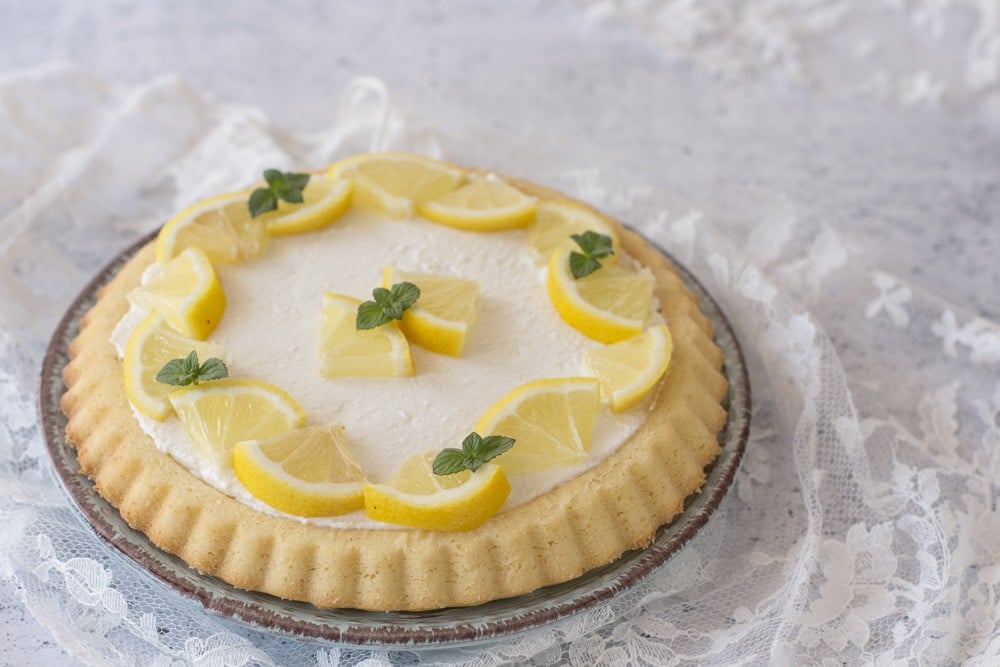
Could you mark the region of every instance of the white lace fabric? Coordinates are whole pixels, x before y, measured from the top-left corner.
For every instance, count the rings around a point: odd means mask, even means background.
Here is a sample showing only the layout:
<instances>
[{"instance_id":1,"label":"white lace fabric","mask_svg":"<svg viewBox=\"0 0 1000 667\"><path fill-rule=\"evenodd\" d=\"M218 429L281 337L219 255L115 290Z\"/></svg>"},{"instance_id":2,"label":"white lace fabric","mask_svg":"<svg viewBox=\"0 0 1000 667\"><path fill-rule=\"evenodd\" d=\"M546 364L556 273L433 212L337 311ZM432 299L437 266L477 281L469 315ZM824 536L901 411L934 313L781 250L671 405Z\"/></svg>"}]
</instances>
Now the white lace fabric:
<instances>
[{"instance_id":1,"label":"white lace fabric","mask_svg":"<svg viewBox=\"0 0 1000 667\"><path fill-rule=\"evenodd\" d=\"M659 201L651 189L616 172L579 165L547 174L547 181L628 220L693 271L717 299L733 324L749 361L755 406L751 437L733 490L692 544L649 578L605 605L491 645L423 651L347 649L289 638L206 613L199 604L161 586L94 537L62 494L50 471L35 410L39 368L51 331L79 289L104 263L182 206L209 194L253 182L262 167L312 167L355 152L391 148L449 155L434 129L400 110L377 79L356 80L348 88L335 124L325 133L301 137L281 133L256 109L220 104L170 76L134 88L113 84L71 67L51 67L23 73L0 82L0 393L0 576L15 582L28 609L70 653L93 665L440 664L792 664L1000 664L1000 379L1000 325L855 258L849 241L830 230L805 240L796 235L805 227L779 193L754 200L758 222L736 236L725 219L707 215L708 201ZM812 314L837 307L836 344ZM827 293L848 294L829 305Z\"/></svg>"}]
</instances>

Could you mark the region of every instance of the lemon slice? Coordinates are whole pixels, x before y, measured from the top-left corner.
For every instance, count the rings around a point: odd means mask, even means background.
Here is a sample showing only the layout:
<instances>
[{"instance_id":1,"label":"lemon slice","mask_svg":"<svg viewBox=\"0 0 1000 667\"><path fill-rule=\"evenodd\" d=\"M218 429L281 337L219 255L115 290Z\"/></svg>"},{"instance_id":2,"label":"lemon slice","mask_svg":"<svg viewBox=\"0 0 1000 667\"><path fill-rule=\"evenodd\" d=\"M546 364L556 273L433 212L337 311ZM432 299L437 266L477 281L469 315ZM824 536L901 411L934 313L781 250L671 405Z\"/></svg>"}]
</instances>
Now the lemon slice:
<instances>
[{"instance_id":1,"label":"lemon slice","mask_svg":"<svg viewBox=\"0 0 1000 667\"><path fill-rule=\"evenodd\" d=\"M158 421L163 421L172 411L168 396L177 387L157 382L155 377L167 362L173 359L187 357L192 350L197 353L200 362L219 354L217 348L208 343L189 338L176 332L158 312L152 312L133 330L125 346L123 358L124 387L127 398L140 412Z\"/></svg>"},{"instance_id":2,"label":"lemon slice","mask_svg":"<svg viewBox=\"0 0 1000 667\"><path fill-rule=\"evenodd\" d=\"M465 171L455 166L420 155L404 153L376 153L352 157L329 166L328 174L332 178L344 178L353 181L355 185L353 201L363 206L399 218L413 217L414 206L424 201L441 195L459 186L465 178Z\"/></svg>"},{"instance_id":3,"label":"lemon slice","mask_svg":"<svg viewBox=\"0 0 1000 667\"><path fill-rule=\"evenodd\" d=\"M494 461L510 473L538 470L552 466L579 463L587 456L600 403L598 379L590 377L572 377L531 381L516 388L492 406L477 423L475 430L483 436L502 435L516 439L514 446Z\"/></svg>"},{"instance_id":4,"label":"lemon slice","mask_svg":"<svg viewBox=\"0 0 1000 667\"><path fill-rule=\"evenodd\" d=\"M341 179L331 179L323 175L312 174L303 193L303 203L291 203L279 200L277 209L258 216L264 223L268 232L271 236L294 234L317 230L329 225L342 215L350 206L353 187L353 181Z\"/></svg>"},{"instance_id":5,"label":"lemon slice","mask_svg":"<svg viewBox=\"0 0 1000 667\"><path fill-rule=\"evenodd\" d=\"M467 332L476 318L479 294L478 284L472 280L403 271L391 266L386 266L383 271L383 285L386 289L399 282L411 282L420 288L420 296L417 302L403 313L400 328L409 341L432 351L457 357L461 355Z\"/></svg>"},{"instance_id":6,"label":"lemon slice","mask_svg":"<svg viewBox=\"0 0 1000 667\"><path fill-rule=\"evenodd\" d=\"M366 484L364 492L365 511L368 517L375 520L429 530L452 531L466 531L478 527L500 510L509 495L511 488L503 470L495 464L486 464L473 473L466 471L445 476L435 475L431 467L435 454L432 452L413 456L406 460L385 484Z\"/></svg>"},{"instance_id":7,"label":"lemon slice","mask_svg":"<svg viewBox=\"0 0 1000 667\"><path fill-rule=\"evenodd\" d=\"M374 329L356 330L356 313L361 301L348 296L328 292L324 295L320 337L320 373L325 378L346 377L377 377L412 376L414 372L408 342L394 320Z\"/></svg>"},{"instance_id":8,"label":"lemon slice","mask_svg":"<svg viewBox=\"0 0 1000 667\"><path fill-rule=\"evenodd\" d=\"M457 189L421 203L418 208L421 215L440 224L473 231L494 231L524 227L534 219L537 202L536 198L526 195L519 190L491 175L471 182Z\"/></svg>"},{"instance_id":9,"label":"lemon slice","mask_svg":"<svg viewBox=\"0 0 1000 667\"><path fill-rule=\"evenodd\" d=\"M617 233L612 224L607 221L591 209L582 205L563 201L546 201L538 204L534 222L526 229L526 239L529 244L542 254L546 261L554 249L561 245L576 249L576 245L570 236L574 234L582 234L588 230L611 237L615 253L602 260L604 264L617 262L619 244Z\"/></svg>"},{"instance_id":10,"label":"lemon slice","mask_svg":"<svg viewBox=\"0 0 1000 667\"><path fill-rule=\"evenodd\" d=\"M628 410L642 400L664 375L669 365L672 353L672 338L666 324L650 328L638 336L606 346L592 349L586 353L585 360L590 369L594 371L600 381L602 398L616 413Z\"/></svg>"},{"instance_id":11,"label":"lemon slice","mask_svg":"<svg viewBox=\"0 0 1000 667\"><path fill-rule=\"evenodd\" d=\"M231 448L238 442L248 440L262 440L302 426L305 419L305 412L293 398L280 388L262 381L229 378L186 387L169 394L169 400L191 439L206 456L229 462Z\"/></svg>"},{"instance_id":12,"label":"lemon slice","mask_svg":"<svg viewBox=\"0 0 1000 667\"><path fill-rule=\"evenodd\" d=\"M181 334L203 341L215 329L225 311L226 301L224 292L215 270L204 251L195 247L189 247L167 263L159 266L158 270L140 287L128 295L130 301L144 308L157 311Z\"/></svg>"},{"instance_id":13,"label":"lemon slice","mask_svg":"<svg viewBox=\"0 0 1000 667\"><path fill-rule=\"evenodd\" d=\"M237 442L232 451L232 466L236 476L253 496L280 511L297 516L314 517L338 515L362 509L364 505L364 474L351 454L342 425L317 425L289 431L266 439Z\"/></svg>"},{"instance_id":14,"label":"lemon slice","mask_svg":"<svg viewBox=\"0 0 1000 667\"><path fill-rule=\"evenodd\" d=\"M575 279L569 269L569 247L558 247L550 257L547 281L548 293L553 304L563 320L588 337L604 343L613 343L641 334L651 313L653 290L653 280L651 275L644 271L631 271L617 265L606 263L598 270L580 279Z\"/></svg>"},{"instance_id":15,"label":"lemon slice","mask_svg":"<svg viewBox=\"0 0 1000 667\"><path fill-rule=\"evenodd\" d=\"M251 218L248 206L250 191L241 191L214 196L199 202L183 210L166 223L159 233L156 244L156 261L162 263L167 262L188 247L198 247L205 251L213 262L233 263L254 258L262 252L266 244L268 237L264 222L259 218Z\"/></svg>"}]
</instances>

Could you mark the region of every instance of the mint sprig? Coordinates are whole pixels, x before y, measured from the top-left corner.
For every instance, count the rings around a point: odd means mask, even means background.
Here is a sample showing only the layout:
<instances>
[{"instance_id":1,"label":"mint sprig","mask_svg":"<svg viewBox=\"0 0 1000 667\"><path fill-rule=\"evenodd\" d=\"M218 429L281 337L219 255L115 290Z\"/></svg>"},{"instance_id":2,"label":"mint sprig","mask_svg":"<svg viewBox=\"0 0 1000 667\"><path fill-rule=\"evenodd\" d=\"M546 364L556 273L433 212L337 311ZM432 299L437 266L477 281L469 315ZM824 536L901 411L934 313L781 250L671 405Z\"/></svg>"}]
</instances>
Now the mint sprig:
<instances>
[{"instance_id":1,"label":"mint sprig","mask_svg":"<svg viewBox=\"0 0 1000 667\"><path fill-rule=\"evenodd\" d=\"M389 289L380 287L373 290L373 300L364 302L359 306L356 317L356 330L372 329L387 323L392 320L402 319L403 312L414 304L420 296L420 289L412 283L408 282L396 283Z\"/></svg>"},{"instance_id":2,"label":"mint sprig","mask_svg":"<svg viewBox=\"0 0 1000 667\"><path fill-rule=\"evenodd\" d=\"M212 357L200 365L196 352L192 350L185 358L179 358L168 361L155 376L156 382L177 386L185 386L228 377L228 370L224 362L220 359Z\"/></svg>"},{"instance_id":3,"label":"mint sprig","mask_svg":"<svg viewBox=\"0 0 1000 667\"><path fill-rule=\"evenodd\" d=\"M283 172L273 169L267 169L262 173L268 186L256 189L252 192L248 202L248 207L252 218L277 209L279 200L291 203L303 203L303 191L306 187L310 179L310 174L301 173Z\"/></svg>"},{"instance_id":4,"label":"mint sprig","mask_svg":"<svg viewBox=\"0 0 1000 667\"><path fill-rule=\"evenodd\" d=\"M570 237L576 242L582 252L570 252L569 263L571 272L575 279L580 279L598 270L602 265L600 260L614 254L612 237L589 230L581 234L574 234Z\"/></svg>"},{"instance_id":5,"label":"mint sprig","mask_svg":"<svg viewBox=\"0 0 1000 667\"><path fill-rule=\"evenodd\" d=\"M475 472L482 466L511 448L516 440L507 436L492 435L484 437L472 431L463 441L461 449L453 448L447 448L438 453L432 465L433 472L437 475L448 475L460 472L466 469Z\"/></svg>"}]
</instances>

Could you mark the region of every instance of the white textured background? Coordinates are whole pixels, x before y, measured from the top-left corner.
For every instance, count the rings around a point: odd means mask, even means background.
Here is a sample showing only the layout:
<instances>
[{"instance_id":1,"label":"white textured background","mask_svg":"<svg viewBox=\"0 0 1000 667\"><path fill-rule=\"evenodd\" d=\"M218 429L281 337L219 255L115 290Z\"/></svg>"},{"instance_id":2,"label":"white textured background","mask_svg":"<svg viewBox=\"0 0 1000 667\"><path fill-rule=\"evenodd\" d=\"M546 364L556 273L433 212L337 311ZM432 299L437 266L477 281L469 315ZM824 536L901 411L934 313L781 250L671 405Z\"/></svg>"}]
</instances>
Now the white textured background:
<instances>
[{"instance_id":1,"label":"white textured background","mask_svg":"<svg viewBox=\"0 0 1000 667\"><path fill-rule=\"evenodd\" d=\"M317 131L331 124L342 88L354 75L379 75L406 107L444 127L449 158L538 178L570 168L611 170L612 182L628 184L620 199L697 202L734 243L754 246L756 258L787 293L803 302L836 345L852 384L863 385L871 368L883 370L883 352L857 339L857 314L878 294L866 272L877 269L966 318L1000 321L1000 5L994 0L898 0L846 2L705 2L696 10L684 2L353 3L295 2L0 2L5 21L0 67L7 74L44 63L71 62L103 78L137 85L168 72L223 102L260 107L280 131ZM10 665L74 664L23 609L10 583L0 583L0 661ZM913 404L926 388L903 385L884 397L886 409ZM858 276L827 281L848 257ZM762 218L795 222L771 227L772 239L760 235ZM17 202L0 202L2 216ZM447 144L449 133L465 142Z\"/></svg>"}]
</instances>

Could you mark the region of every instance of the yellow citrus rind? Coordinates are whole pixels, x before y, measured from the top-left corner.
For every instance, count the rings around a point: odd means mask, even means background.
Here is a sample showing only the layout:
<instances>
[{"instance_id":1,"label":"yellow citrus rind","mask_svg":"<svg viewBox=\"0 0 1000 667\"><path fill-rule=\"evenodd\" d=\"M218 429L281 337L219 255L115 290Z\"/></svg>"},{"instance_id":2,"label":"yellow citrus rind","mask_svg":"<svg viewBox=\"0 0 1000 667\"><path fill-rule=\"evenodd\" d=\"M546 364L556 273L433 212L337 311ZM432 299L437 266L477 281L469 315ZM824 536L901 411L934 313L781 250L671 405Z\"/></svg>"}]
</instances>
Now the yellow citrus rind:
<instances>
[{"instance_id":1,"label":"yellow citrus rind","mask_svg":"<svg viewBox=\"0 0 1000 667\"><path fill-rule=\"evenodd\" d=\"M364 475L350 451L340 425L316 425L292 430L265 440L240 441L233 446L231 461L235 476L255 498L278 510L295 516L310 517L334 516L362 509L364 505Z\"/></svg>"},{"instance_id":2,"label":"yellow citrus rind","mask_svg":"<svg viewBox=\"0 0 1000 667\"><path fill-rule=\"evenodd\" d=\"M601 385L602 400L610 406L614 412L624 412L638 404L656 385L667 371L671 358L673 346L671 335L667 326L663 324L650 328L637 336L609 345L588 350L585 356L585 363L596 375Z\"/></svg>"},{"instance_id":3,"label":"yellow citrus rind","mask_svg":"<svg viewBox=\"0 0 1000 667\"><path fill-rule=\"evenodd\" d=\"M460 485L428 494L406 493L386 484L365 484L364 503L366 515L374 520L428 530L447 531L467 531L479 527L500 510L511 490L510 484L503 470L495 464L485 464Z\"/></svg>"}]
</instances>

